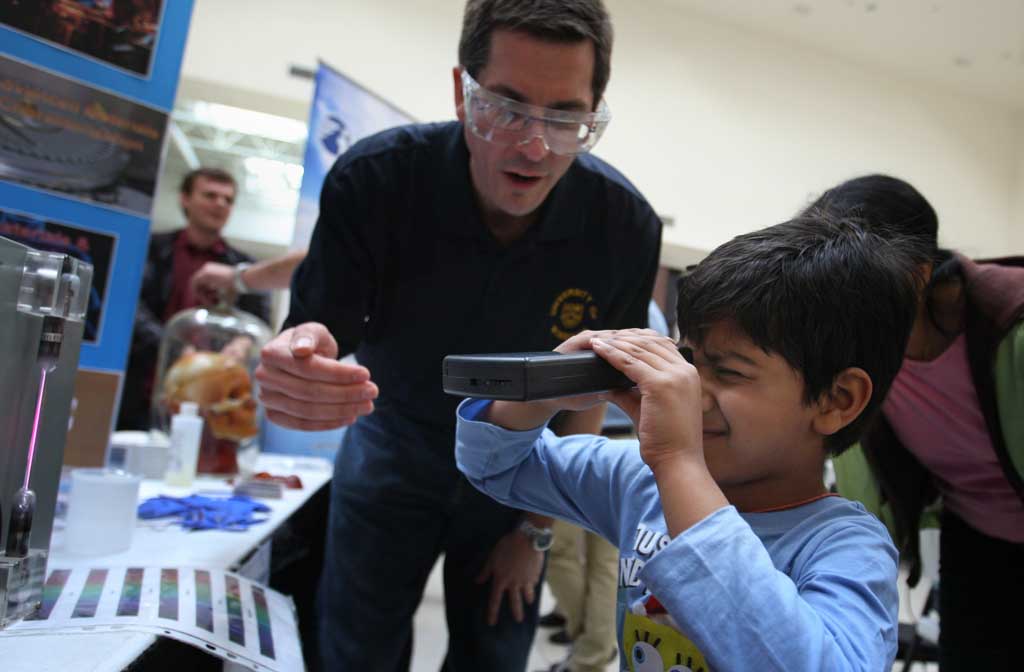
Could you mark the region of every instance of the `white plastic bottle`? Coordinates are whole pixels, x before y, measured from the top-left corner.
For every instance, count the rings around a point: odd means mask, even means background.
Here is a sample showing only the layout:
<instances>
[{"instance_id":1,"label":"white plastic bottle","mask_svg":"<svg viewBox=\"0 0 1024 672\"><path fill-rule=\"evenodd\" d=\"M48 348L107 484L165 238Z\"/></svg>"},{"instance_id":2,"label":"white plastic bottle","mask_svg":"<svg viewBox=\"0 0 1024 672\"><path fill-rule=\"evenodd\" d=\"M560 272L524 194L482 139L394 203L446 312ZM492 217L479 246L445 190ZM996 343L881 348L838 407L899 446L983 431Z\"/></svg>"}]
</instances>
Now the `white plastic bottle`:
<instances>
[{"instance_id":1,"label":"white plastic bottle","mask_svg":"<svg viewBox=\"0 0 1024 672\"><path fill-rule=\"evenodd\" d=\"M172 417L171 426L169 460L165 480L168 485L184 487L191 486L195 477L204 421L198 414L198 404L191 402L183 402L178 414Z\"/></svg>"}]
</instances>

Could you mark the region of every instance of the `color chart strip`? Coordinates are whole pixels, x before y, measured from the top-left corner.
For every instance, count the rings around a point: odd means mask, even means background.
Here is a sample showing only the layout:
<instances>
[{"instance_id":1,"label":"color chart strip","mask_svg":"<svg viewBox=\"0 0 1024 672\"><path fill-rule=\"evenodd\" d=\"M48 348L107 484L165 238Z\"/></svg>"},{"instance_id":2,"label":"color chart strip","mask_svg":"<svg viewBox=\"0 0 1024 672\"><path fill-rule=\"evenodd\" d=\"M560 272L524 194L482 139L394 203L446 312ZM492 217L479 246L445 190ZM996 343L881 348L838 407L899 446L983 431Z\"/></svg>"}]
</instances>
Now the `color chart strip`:
<instances>
[{"instance_id":1,"label":"color chart strip","mask_svg":"<svg viewBox=\"0 0 1024 672\"><path fill-rule=\"evenodd\" d=\"M254 599L258 633L260 646L260 651L263 656L273 659L275 658L274 645L269 610L264 590L254 585L252 589L253 600Z\"/></svg>"},{"instance_id":2,"label":"color chart strip","mask_svg":"<svg viewBox=\"0 0 1024 672\"><path fill-rule=\"evenodd\" d=\"M129 568L126 572L116 613L117 616L137 616L139 612L142 588L142 584L144 572L144 568Z\"/></svg>"},{"instance_id":3,"label":"color chart strip","mask_svg":"<svg viewBox=\"0 0 1024 672\"><path fill-rule=\"evenodd\" d=\"M208 571L200 570L196 570L195 575L196 597L196 626L206 630L212 634L214 631L211 577Z\"/></svg>"},{"instance_id":4,"label":"color chart strip","mask_svg":"<svg viewBox=\"0 0 1024 672\"><path fill-rule=\"evenodd\" d=\"M101 596L103 587L108 574L108 569L91 569L87 577L86 582L81 592L71 617L74 618L89 618L94 616Z\"/></svg>"},{"instance_id":5,"label":"color chart strip","mask_svg":"<svg viewBox=\"0 0 1024 672\"><path fill-rule=\"evenodd\" d=\"M241 646L245 646L245 639L244 624L242 616L240 587L237 579L231 576L225 576L226 594L226 606L228 615L229 637L230 641Z\"/></svg>"},{"instance_id":6,"label":"color chart strip","mask_svg":"<svg viewBox=\"0 0 1024 672\"><path fill-rule=\"evenodd\" d=\"M48 619L58 599L64 588L71 573L71 570L54 570L47 579L43 587L41 604L37 612L25 620L44 620Z\"/></svg>"},{"instance_id":7,"label":"color chart strip","mask_svg":"<svg viewBox=\"0 0 1024 672\"><path fill-rule=\"evenodd\" d=\"M160 596L158 616L164 619L178 620L179 600L178 569L161 569L160 592Z\"/></svg>"}]
</instances>

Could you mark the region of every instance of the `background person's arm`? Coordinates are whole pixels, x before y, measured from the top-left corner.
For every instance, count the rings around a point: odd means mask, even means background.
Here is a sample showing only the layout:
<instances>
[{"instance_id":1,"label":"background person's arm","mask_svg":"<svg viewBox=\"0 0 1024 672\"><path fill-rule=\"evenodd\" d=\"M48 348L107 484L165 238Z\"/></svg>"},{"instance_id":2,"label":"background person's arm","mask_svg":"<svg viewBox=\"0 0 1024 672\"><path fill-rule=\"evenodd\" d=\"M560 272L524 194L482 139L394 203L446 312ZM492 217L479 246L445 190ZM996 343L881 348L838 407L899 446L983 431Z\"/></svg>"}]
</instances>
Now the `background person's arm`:
<instances>
[{"instance_id":1,"label":"background person's arm","mask_svg":"<svg viewBox=\"0 0 1024 672\"><path fill-rule=\"evenodd\" d=\"M307 250L293 250L282 256L265 260L255 263L241 272L241 279L247 287L254 291L269 291L277 289L287 289L290 285L294 271L306 256Z\"/></svg>"},{"instance_id":2,"label":"background person's arm","mask_svg":"<svg viewBox=\"0 0 1024 672\"><path fill-rule=\"evenodd\" d=\"M244 268L239 274L243 283L250 292L266 292L279 289L288 289L292 276L296 268L306 256L306 250L296 250L281 256L256 262ZM219 292L235 292L236 266L215 262L206 262L190 279L194 292L205 300L212 296L214 300Z\"/></svg>"}]
</instances>

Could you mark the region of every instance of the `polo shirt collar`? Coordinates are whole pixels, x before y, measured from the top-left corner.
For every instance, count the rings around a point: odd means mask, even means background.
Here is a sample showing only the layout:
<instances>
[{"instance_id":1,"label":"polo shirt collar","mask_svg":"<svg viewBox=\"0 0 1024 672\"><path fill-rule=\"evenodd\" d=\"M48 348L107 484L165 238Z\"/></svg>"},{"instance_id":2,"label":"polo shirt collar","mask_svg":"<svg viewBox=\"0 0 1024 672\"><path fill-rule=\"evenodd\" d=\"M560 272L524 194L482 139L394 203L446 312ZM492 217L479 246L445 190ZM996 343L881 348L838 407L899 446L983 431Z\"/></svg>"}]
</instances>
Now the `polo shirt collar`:
<instances>
[{"instance_id":1,"label":"polo shirt collar","mask_svg":"<svg viewBox=\"0 0 1024 672\"><path fill-rule=\"evenodd\" d=\"M218 237L216 241L208 248L200 248L194 245L189 239L185 229L183 227L180 231L175 241L175 246L186 251L192 255L198 255L207 254L219 256L224 256L227 251L227 246L223 238Z\"/></svg>"},{"instance_id":2,"label":"polo shirt collar","mask_svg":"<svg viewBox=\"0 0 1024 672\"><path fill-rule=\"evenodd\" d=\"M440 164L436 167L440 181L435 201L442 231L459 237L478 238L486 234L470 175L469 164L469 152L465 141L463 124L453 124L451 135L445 142ZM567 172L554 187L541 207L540 217L534 226L540 241L553 241L570 239L584 232L583 204L577 201L583 196L573 189L579 168L575 160Z\"/></svg>"}]
</instances>

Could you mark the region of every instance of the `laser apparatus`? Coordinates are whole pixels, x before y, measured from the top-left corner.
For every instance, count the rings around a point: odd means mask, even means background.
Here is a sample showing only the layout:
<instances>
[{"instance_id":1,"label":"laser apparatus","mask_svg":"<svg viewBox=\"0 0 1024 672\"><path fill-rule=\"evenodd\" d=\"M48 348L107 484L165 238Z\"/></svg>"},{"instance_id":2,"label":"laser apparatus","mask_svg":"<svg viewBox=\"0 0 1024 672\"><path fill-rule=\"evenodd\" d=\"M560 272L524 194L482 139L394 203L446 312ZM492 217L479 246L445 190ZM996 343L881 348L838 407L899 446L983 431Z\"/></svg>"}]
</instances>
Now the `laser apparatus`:
<instances>
[{"instance_id":1,"label":"laser apparatus","mask_svg":"<svg viewBox=\"0 0 1024 672\"><path fill-rule=\"evenodd\" d=\"M68 255L38 251L0 236L0 529L0 629L31 614L38 606L42 592L82 335L93 267Z\"/></svg>"}]
</instances>

